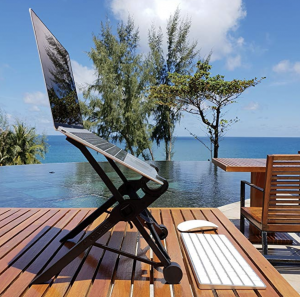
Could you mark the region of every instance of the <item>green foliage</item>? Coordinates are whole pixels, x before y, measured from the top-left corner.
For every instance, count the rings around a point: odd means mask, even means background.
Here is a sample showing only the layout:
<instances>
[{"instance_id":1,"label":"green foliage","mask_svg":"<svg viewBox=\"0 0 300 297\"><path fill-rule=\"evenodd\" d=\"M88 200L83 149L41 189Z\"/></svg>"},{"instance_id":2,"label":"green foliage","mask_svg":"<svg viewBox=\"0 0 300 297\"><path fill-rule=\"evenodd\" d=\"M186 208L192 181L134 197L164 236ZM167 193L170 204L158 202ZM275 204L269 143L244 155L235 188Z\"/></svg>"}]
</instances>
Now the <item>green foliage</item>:
<instances>
[{"instance_id":1,"label":"green foliage","mask_svg":"<svg viewBox=\"0 0 300 297\"><path fill-rule=\"evenodd\" d=\"M37 164L42 163L36 158L39 157L44 158L48 148L48 144L46 142L46 136L44 135L40 136L35 133L35 128L29 128L23 123L18 120L11 130L8 124L7 118L4 113L0 111L0 166L9 165Z\"/></svg>"},{"instance_id":2,"label":"green foliage","mask_svg":"<svg viewBox=\"0 0 300 297\"><path fill-rule=\"evenodd\" d=\"M136 53L139 39L139 33L135 28L133 20L129 18L126 24L120 23L117 29L117 35L115 36L109 23L101 24L101 31L99 37L93 36L94 46L88 54L94 64L97 74L97 79L94 84L89 86L84 95L87 100L85 104L81 104L82 111L85 118L84 126L104 138L116 142L126 142L125 150L137 156L141 155L146 159L153 158L151 148L152 144L150 139L151 129L148 120L152 108L152 104L146 99L146 89L149 79L149 68L147 63L143 60L142 56Z\"/></svg>"},{"instance_id":3,"label":"green foliage","mask_svg":"<svg viewBox=\"0 0 300 297\"><path fill-rule=\"evenodd\" d=\"M24 123L18 122L13 126L12 141L14 148L15 153L13 159L13 165L34 164L38 164L42 163L37 159L37 156L44 158L47 151L46 137L45 135L41 136L37 135L35 131L35 128L31 128L27 127Z\"/></svg>"},{"instance_id":4,"label":"green foliage","mask_svg":"<svg viewBox=\"0 0 300 297\"><path fill-rule=\"evenodd\" d=\"M180 20L180 12L178 8L172 17L170 17L167 26L167 44L168 46L166 56L164 55L163 48L163 34L160 29L158 32L153 25L149 33L149 42L150 52L149 59L151 67L152 78L151 83L156 86L161 85L171 86L171 80L167 73L190 74L193 68L193 59L198 55L198 51L196 49L197 44L196 42L189 44L188 39L191 23L189 20ZM167 104L159 104L154 111L155 126L152 133L152 139L159 145L161 141L165 141L165 148L166 160L171 160L172 152L173 134L176 122L180 120L181 115L180 110L173 105ZM167 98L165 98L165 103L170 103Z\"/></svg>"},{"instance_id":5,"label":"green foliage","mask_svg":"<svg viewBox=\"0 0 300 297\"><path fill-rule=\"evenodd\" d=\"M7 117L5 113L0 109L0 166L2 165L6 165L11 160L9 160L12 155L11 136L11 131L9 130L9 126Z\"/></svg>"},{"instance_id":6,"label":"green foliage","mask_svg":"<svg viewBox=\"0 0 300 297\"><path fill-rule=\"evenodd\" d=\"M74 103L74 99L77 103L78 100L74 81L70 71L71 67L69 57L66 51L52 36L46 37L48 43L46 47L46 52L49 58L54 66L50 71L51 75L51 87L47 87L48 94L53 115L55 115L54 122L57 123L65 123L71 125L78 125L82 124L82 120L80 111L78 105Z\"/></svg>"},{"instance_id":7,"label":"green foliage","mask_svg":"<svg viewBox=\"0 0 300 297\"><path fill-rule=\"evenodd\" d=\"M238 118L228 120L223 117L224 113L222 113L223 108L230 104L235 103L237 98L247 89L260 83L265 77L259 79L241 80L235 79L231 81L225 81L225 77L221 75L211 76L210 69L209 57L204 61L197 62L197 70L194 75L184 75L177 73L169 73L169 78L173 85L163 84L151 87L150 94L150 98L160 98L157 102L159 105L178 109L193 114L199 115L202 121L207 127L210 139L214 146L214 157L218 157L219 139L230 126L238 121Z\"/></svg>"}]
</instances>

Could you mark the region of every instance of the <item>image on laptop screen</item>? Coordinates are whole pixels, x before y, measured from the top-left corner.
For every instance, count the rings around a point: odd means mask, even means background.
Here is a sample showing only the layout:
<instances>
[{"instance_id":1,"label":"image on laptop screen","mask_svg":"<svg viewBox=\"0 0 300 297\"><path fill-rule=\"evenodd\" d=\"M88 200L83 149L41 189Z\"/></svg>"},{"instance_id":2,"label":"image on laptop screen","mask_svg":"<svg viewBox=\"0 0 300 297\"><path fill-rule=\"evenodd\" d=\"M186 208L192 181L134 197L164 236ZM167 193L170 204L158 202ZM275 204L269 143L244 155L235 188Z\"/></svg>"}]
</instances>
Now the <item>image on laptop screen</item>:
<instances>
[{"instance_id":1,"label":"image on laptop screen","mask_svg":"<svg viewBox=\"0 0 300 297\"><path fill-rule=\"evenodd\" d=\"M55 37L46 27L33 11L30 11L34 26L34 30L45 80L47 90L53 117L55 128L59 126L83 128L83 124L76 90L69 55L67 51Z\"/></svg>"}]
</instances>

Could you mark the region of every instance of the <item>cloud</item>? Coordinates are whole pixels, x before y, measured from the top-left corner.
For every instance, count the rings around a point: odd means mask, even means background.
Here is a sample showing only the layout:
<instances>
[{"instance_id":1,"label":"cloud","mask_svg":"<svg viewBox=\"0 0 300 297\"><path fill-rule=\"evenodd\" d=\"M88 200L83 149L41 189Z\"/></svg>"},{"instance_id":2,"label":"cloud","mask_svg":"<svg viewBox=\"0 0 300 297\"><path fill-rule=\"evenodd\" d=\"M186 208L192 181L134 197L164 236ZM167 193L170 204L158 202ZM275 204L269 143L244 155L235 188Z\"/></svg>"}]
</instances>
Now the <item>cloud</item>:
<instances>
[{"instance_id":1,"label":"cloud","mask_svg":"<svg viewBox=\"0 0 300 297\"><path fill-rule=\"evenodd\" d=\"M33 105L30 109L30 111L39 112L40 110L40 109L37 105Z\"/></svg>"},{"instance_id":2,"label":"cloud","mask_svg":"<svg viewBox=\"0 0 300 297\"><path fill-rule=\"evenodd\" d=\"M228 70L232 71L236 68L241 66L242 65L241 60L241 56L239 55L234 56L236 57L229 57L227 58L226 67Z\"/></svg>"},{"instance_id":3,"label":"cloud","mask_svg":"<svg viewBox=\"0 0 300 297\"><path fill-rule=\"evenodd\" d=\"M300 62L295 62L293 66L293 71L297 73L298 74L300 74Z\"/></svg>"},{"instance_id":4,"label":"cloud","mask_svg":"<svg viewBox=\"0 0 300 297\"><path fill-rule=\"evenodd\" d=\"M121 20L126 22L129 14L134 18L136 26L139 27L140 35L140 45L144 51L148 49L148 31L153 23L157 28L161 27L165 35L166 25L170 15L173 14L178 6L181 11L181 16L190 18L192 23L190 33L190 41L198 41L198 46L201 51L201 56L206 56L212 49L213 53L212 60L220 59L235 51L235 47L239 46L243 46L244 41L243 37L234 38L231 34L237 29L241 20L246 17L246 12L242 4L242 0L216 0L212 1L200 0L192 0L188 1L180 0L125 0L111 0L111 9L117 19Z\"/></svg>"},{"instance_id":5,"label":"cloud","mask_svg":"<svg viewBox=\"0 0 300 297\"><path fill-rule=\"evenodd\" d=\"M259 108L259 104L256 102L251 102L246 106L243 108L246 110L253 110L251 111L256 110Z\"/></svg>"},{"instance_id":6,"label":"cloud","mask_svg":"<svg viewBox=\"0 0 300 297\"><path fill-rule=\"evenodd\" d=\"M283 60L281 61L277 64L274 66L273 66L272 70L277 73L284 73L288 72L292 70L292 68L291 64L289 60Z\"/></svg>"},{"instance_id":7,"label":"cloud","mask_svg":"<svg viewBox=\"0 0 300 297\"><path fill-rule=\"evenodd\" d=\"M38 119L40 123L45 124L51 124L49 123L53 122L48 119L42 118L40 118Z\"/></svg>"},{"instance_id":8,"label":"cloud","mask_svg":"<svg viewBox=\"0 0 300 297\"><path fill-rule=\"evenodd\" d=\"M237 45L242 47L245 43L245 41L243 37L239 37L236 41Z\"/></svg>"},{"instance_id":9,"label":"cloud","mask_svg":"<svg viewBox=\"0 0 300 297\"><path fill-rule=\"evenodd\" d=\"M7 69L11 69L10 65L8 64L4 64L0 65L0 81L5 79L4 77L4 73Z\"/></svg>"},{"instance_id":10,"label":"cloud","mask_svg":"<svg viewBox=\"0 0 300 297\"><path fill-rule=\"evenodd\" d=\"M300 61L292 62L289 60L282 60L277 64L272 67L273 72L277 73L279 75L284 74L284 80L280 81L276 81L270 84L273 86L280 86L287 85L292 83L299 82L300 74ZM278 77L281 78L283 77Z\"/></svg>"},{"instance_id":11,"label":"cloud","mask_svg":"<svg viewBox=\"0 0 300 297\"><path fill-rule=\"evenodd\" d=\"M293 62L289 60L283 60L278 63L272 67L273 72L274 72L278 74L277 79L281 79L279 81L275 81L270 84L272 86L282 86L294 83L299 83L300 73L300 61L297 61Z\"/></svg>"},{"instance_id":12,"label":"cloud","mask_svg":"<svg viewBox=\"0 0 300 297\"><path fill-rule=\"evenodd\" d=\"M76 88L78 93L81 93L83 88L86 87L87 84L91 84L94 83L97 78L96 73L94 68L89 68L80 64L76 61L75 60L71 60L72 68L74 76L74 79L76 84Z\"/></svg>"},{"instance_id":13,"label":"cloud","mask_svg":"<svg viewBox=\"0 0 300 297\"><path fill-rule=\"evenodd\" d=\"M272 82L268 85L273 86L283 86L291 84L297 81L298 80L291 79L293 80L288 80L278 81Z\"/></svg>"},{"instance_id":14,"label":"cloud","mask_svg":"<svg viewBox=\"0 0 300 297\"><path fill-rule=\"evenodd\" d=\"M252 41L246 44L245 45L245 46L249 52L256 55L256 56L260 56L264 54L268 51L268 45L260 45L255 42L256 41Z\"/></svg>"},{"instance_id":15,"label":"cloud","mask_svg":"<svg viewBox=\"0 0 300 297\"><path fill-rule=\"evenodd\" d=\"M44 106L48 106L49 104L48 98L46 94L38 91L37 92L29 93L25 93L23 99L26 104L32 104L37 106L41 105Z\"/></svg>"}]
</instances>

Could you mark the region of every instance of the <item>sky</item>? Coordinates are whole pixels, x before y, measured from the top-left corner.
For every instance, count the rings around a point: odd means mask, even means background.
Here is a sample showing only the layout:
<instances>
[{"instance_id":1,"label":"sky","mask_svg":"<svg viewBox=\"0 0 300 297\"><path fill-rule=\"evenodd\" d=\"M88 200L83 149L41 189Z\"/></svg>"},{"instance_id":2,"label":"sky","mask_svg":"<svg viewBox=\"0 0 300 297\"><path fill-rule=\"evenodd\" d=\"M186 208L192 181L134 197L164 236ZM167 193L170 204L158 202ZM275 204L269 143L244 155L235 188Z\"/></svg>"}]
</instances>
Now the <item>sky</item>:
<instances>
[{"instance_id":1,"label":"sky","mask_svg":"<svg viewBox=\"0 0 300 297\"><path fill-rule=\"evenodd\" d=\"M37 49L28 9L32 8L70 54L76 85L81 87L93 82L95 75L92 61L88 58L87 53L93 46L92 35L99 35L101 22L109 20L115 29L118 22L127 20L130 13L140 33L140 50L143 54L148 52L147 39L148 29L153 25L165 32L166 24L171 14L179 7L183 19L187 18L191 20L190 42L196 41L202 58L212 51L212 75L223 74L226 80L239 79L248 79L266 77L260 84L247 90L238 98L237 103L231 105L226 108L224 118L229 119L238 117L239 121L226 132L226 136L251 137L300 137L300 96L299 92L300 78L300 38L299 21L300 1L288 0L284 1L236 0L111 0L102 1L90 0L85 1L71 0L32 1L28 0L0 0L0 107L7 115L12 124L16 118L36 127L38 133L43 133L57 135L54 129ZM199 136L206 136L206 130L197 115L184 114L175 131L175 136L190 136L186 129Z\"/></svg>"}]
</instances>

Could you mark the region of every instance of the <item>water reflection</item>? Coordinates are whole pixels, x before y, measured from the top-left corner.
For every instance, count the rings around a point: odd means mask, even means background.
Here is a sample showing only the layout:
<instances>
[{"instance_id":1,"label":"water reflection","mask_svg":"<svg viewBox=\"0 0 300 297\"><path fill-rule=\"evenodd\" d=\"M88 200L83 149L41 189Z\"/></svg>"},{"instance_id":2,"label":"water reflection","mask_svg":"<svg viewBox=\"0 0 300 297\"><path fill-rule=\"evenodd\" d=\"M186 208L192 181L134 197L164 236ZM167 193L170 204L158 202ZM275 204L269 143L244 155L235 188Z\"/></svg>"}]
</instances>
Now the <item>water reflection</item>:
<instances>
[{"instance_id":1,"label":"water reflection","mask_svg":"<svg viewBox=\"0 0 300 297\"><path fill-rule=\"evenodd\" d=\"M0 167L0 186L1 190L0 197L0 207L99 207L111 194L89 163L66 163L60 164L48 163L50 164L18 166ZM217 207L234 202L239 200L240 179L250 180L250 173L245 173L225 172L211 163L206 161L190 162L168 162L162 161L156 162L160 175L169 180L169 188L167 192L156 201L152 206L159 207ZM100 162L101 166L117 187L121 185L121 181L109 164L106 162ZM125 167L121 166L120 167L128 179L132 179L139 178L139 175Z\"/></svg>"}]
</instances>

